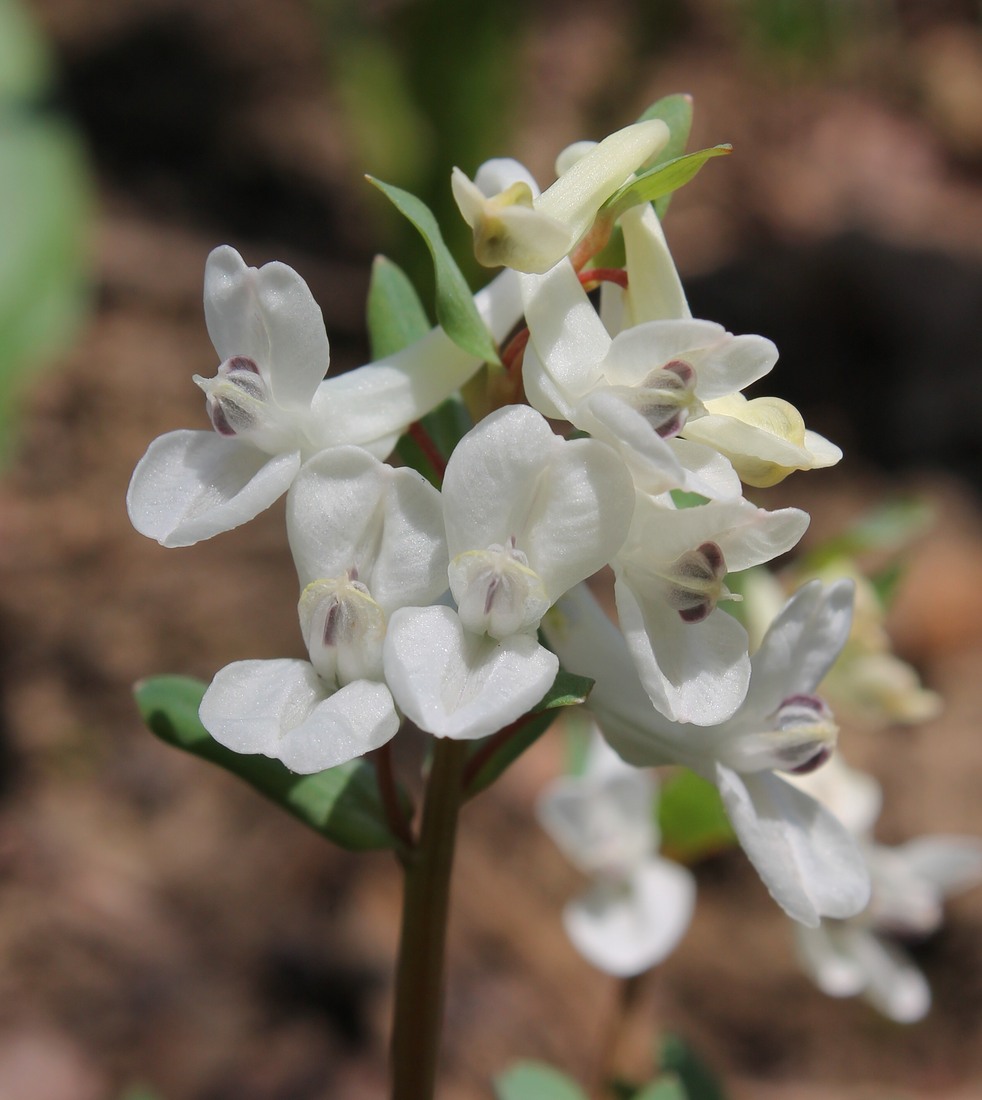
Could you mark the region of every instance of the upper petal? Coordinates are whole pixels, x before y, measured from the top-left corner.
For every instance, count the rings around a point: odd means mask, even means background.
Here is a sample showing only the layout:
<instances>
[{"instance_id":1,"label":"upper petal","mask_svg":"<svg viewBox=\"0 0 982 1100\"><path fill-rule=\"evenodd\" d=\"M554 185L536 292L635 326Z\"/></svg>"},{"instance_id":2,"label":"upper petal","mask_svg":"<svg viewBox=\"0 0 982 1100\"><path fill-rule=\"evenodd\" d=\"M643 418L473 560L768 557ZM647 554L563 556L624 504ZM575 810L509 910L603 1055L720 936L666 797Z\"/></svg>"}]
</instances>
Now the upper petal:
<instances>
[{"instance_id":1,"label":"upper petal","mask_svg":"<svg viewBox=\"0 0 982 1100\"><path fill-rule=\"evenodd\" d=\"M367 585L373 598L387 614L399 606L429 603L447 588L447 561L440 494L421 475L408 468L393 469L360 448L348 446L322 452L304 465L294 482L287 500L287 532L302 588L316 579L340 577L355 571L353 578Z\"/></svg>"},{"instance_id":2,"label":"upper petal","mask_svg":"<svg viewBox=\"0 0 982 1100\"><path fill-rule=\"evenodd\" d=\"M551 603L565 590L603 566L617 552L627 533L634 507L634 490L626 468L613 450L595 440L565 441L554 434L542 416L526 406L508 406L490 415L460 441L449 463L444 482L443 496L448 548L451 559L462 553L510 542L528 557L528 566L540 577Z\"/></svg>"},{"instance_id":3,"label":"upper petal","mask_svg":"<svg viewBox=\"0 0 982 1100\"><path fill-rule=\"evenodd\" d=\"M813 693L838 656L848 637L852 619L854 584L846 579L827 586L816 580L804 585L787 602L768 630L751 661L753 672L745 712L751 723L757 716L775 713L784 700L796 695L809 695Z\"/></svg>"},{"instance_id":4,"label":"upper petal","mask_svg":"<svg viewBox=\"0 0 982 1100\"><path fill-rule=\"evenodd\" d=\"M182 430L168 433L153 441L133 472L127 495L127 509L135 529L168 547L187 546L244 523L266 509L286 491L300 466L300 452L287 452L271 457L244 441L221 437L210 431Z\"/></svg>"},{"instance_id":5,"label":"upper petal","mask_svg":"<svg viewBox=\"0 0 982 1100\"><path fill-rule=\"evenodd\" d=\"M330 351L322 314L303 279L291 268L279 262L269 263L258 269L248 267L231 246L221 246L211 253L206 264L205 281L205 313L208 330L220 358L224 360L240 355L253 359L269 382L275 402L284 406L307 406L328 370Z\"/></svg>"}]
</instances>

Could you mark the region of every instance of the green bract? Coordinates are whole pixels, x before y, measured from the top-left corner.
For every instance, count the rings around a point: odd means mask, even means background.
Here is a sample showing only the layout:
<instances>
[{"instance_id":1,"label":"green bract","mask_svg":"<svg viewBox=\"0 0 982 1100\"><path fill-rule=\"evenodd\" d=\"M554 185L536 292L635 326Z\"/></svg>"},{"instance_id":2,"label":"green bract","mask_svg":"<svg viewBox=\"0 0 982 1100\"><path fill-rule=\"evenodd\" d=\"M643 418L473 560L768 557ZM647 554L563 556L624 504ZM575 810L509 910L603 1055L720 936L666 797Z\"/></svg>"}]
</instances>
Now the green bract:
<instances>
[{"instance_id":1,"label":"green bract","mask_svg":"<svg viewBox=\"0 0 982 1100\"><path fill-rule=\"evenodd\" d=\"M450 339L465 351L487 362L498 363L497 351L476 308L468 285L447 247L435 218L425 203L410 193L369 176L369 181L389 199L396 207L420 232L433 258L436 284L436 312L438 321Z\"/></svg>"},{"instance_id":2,"label":"green bract","mask_svg":"<svg viewBox=\"0 0 982 1100\"><path fill-rule=\"evenodd\" d=\"M731 153L733 147L727 143L680 156L661 164L627 183L611 196L600 210L600 217L614 221L632 207L661 199L688 183L709 159Z\"/></svg>"}]
</instances>

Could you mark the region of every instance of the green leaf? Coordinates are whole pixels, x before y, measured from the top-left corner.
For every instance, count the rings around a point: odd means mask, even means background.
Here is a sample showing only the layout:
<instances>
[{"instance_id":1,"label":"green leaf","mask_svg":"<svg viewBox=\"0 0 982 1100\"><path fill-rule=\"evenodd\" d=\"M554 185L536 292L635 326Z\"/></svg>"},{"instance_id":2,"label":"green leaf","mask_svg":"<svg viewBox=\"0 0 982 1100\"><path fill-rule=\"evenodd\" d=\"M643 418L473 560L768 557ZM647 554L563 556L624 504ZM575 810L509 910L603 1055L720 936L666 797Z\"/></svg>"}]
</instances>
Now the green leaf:
<instances>
[{"instance_id":1,"label":"green leaf","mask_svg":"<svg viewBox=\"0 0 982 1100\"><path fill-rule=\"evenodd\" d=\"M650 1083L635 1094L632 1100L691 1100L681 1080L675 1073L665 1075Z\"/></svg>"},{"instance_id":2,"label":"green leaf","mask_svg":"<svg viewBox=\"0 0 982 1100\"><path fill-rule=\"evenodd\" d=\"M378 254L373 262L367 302L367 323L372 360L382 359L406 348L427 334L431 326L424 307L412 283L399 266L384 256Z\"/></svg>"},{"instance_id":3,"label":"green leaf","mask_svg":"<svg viewBox=\"0 0 982 1100\"><path fill-rule=\"evenodd\" d=\"M352 851L392 848L397 844L387 827L373 767L361 759L312 775L297 776L278 761L259 755L236 753L215 742L198 720L198 708L207 684L189 677L163 675L139 682L134 689L137 705L148 728L162 740L221 767L239 777L320 834Z\"/></svg>"},{"instance_id":4,"label":"green leaf","mask_svg":"<svg viewBox=\"0 0 982 1100\"><path fill-rule=\"evenodd\" d=\"M648 171L684 155L691 129L693 112L692 97L686 94L674 94L662 98L651 105L640 117L638 121L660 119L665 122L669 129L669 139L666 145L651 161L644 165L642 171ZM669 204L671 195L667 194L660 197L654 204L659 219L663 219Z\"/></svg>"},{"instance_id":5,"label":"green leaf","mask_svg":"<svg viewBox=\"0 0 982 1100\"><path fill-rule=\"evenodd\" d=\"M586 1093L571 1079L545 1063L525 1061L514 1065L494 1079L495 1100L587 1100Z\"/></svg>"},{"instance_id":6,"label":"green leaf","mask_svg":"<svg viewBox=\"0 0 982 1100\"><path fill-rule=\"evenodd\" d=\"M662 849L668 855L683 862L694 862L701 858L732 846L735 838L716 787L688 769L681 769L663 783L658 803L658 822L662 837Z\"/></svg>"},{"instance_id":7,"label":"green leaf","mask_svg":"<svg viewBox=\"0 0 982 1100\"><path fill-rule=\"evenodd\" d=\"M64 345L74 331L87 306L87 229L91 211L90 183L81 143L75 129L47 103L50 65L43 41L17 3L0 0L0 241L0 440L0 452L10 448L9 432L19 395L28 376Z\"/></svg>"},{"instance_id":8,"label":"green leaf","mask_svg":"<svg viewBox=\"0 0 982 1100\"><path fill-rule=\"evenodd\" d=\"M594 685L595 681L590 678L572 674L560 668L552 686L535 709L535 711L546 710L579 705L585 702Z\"/></svg>"},{"instance_id":9,"label":"green leaf","mask_svg":"<svg viewBox=\"0 0 982 1100\"><path fill-rule=\"evenodd\" d=\"M436 220L426 204L410 193L372 177L367 177L420 232L433 258L436 283L436 312L438 321L450 338L467 353L487 362L499 363L497 353L490 335L476 308L471 291L446 245Z\"/></svg>"},{"instance_id":10,"label":"green leaf","mask_svg":"<svg viewBox=\"0 0 982 1100\"><path fill-rule=\"evenodd\" d=\"M725 1093L715 1075L704 1062L681 1037L666 1033L662 1038L658 1061L663 1073L677 1075L684 1088L683 1096L688 1100L726 1100Z\"/></svg>"},{"instance_id":11,"label":"green leaf","mask_svg":"<svg viewBox=\"0 0 982 1100\"><path fill-rule=\"evenodd\" d=\"M580 705L585 701L594 683L591 679L574 675L560 669L552 686L538 705L516 724L511 733L499 743L496 735L471 743L470 759L480 761L480 766L467 783L466 797L472 797L488 787L545 732L556 718L555 711L561 708Z\"/></svg>"},{"instance_id":12,"label":"green leaf","mask_svg":"<svg viewBox=\"0 0 982 1100\"><path fill-rule=\"evenodd\" d=\"M656 167L626 184L611 196L601 209L604 214L615 219L628 209L645 202L657 200L675 191L690 181L709 159L732 153L732 145L722 144L675 158Z\"/></svg>"}]
</instances>

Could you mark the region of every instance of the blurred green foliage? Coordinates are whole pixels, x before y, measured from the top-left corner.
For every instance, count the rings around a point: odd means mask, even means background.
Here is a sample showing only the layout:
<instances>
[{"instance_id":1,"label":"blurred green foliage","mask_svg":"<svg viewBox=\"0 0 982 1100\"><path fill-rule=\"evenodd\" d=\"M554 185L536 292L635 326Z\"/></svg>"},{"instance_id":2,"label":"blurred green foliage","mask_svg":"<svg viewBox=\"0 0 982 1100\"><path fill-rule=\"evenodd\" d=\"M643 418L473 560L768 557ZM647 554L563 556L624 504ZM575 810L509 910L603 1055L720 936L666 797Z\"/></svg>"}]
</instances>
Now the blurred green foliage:
<instances>
[{"instance_id":1,"label":"blurred green foliage","mask_svg":"<svg viewBox=\"0 0 982 1100\"><path fill-rule=\"evenodd\" d=\"M355 147L352 159L371 173L419 196L433 212L453 254L461 260L470 279L479 273L470 248L470 232L456 210L448 182L455 164L471 174L482 161L501 154L507 143L520 84L517 71L528 8L515 0L497 0L492 4L462 4L455 0L420 0L399 4L369 4L356 0L310 0L320 28L328 75L347 115L349 136ZM393 217L387 224L389 250L429 301L433 272L410 225ZM379 217L389 216L379 204Z\"/></svg>"},{"instance_id":2,"label":"blurred green foliage","mask_svg":"<svg viewBox=\"0 0 982 1100\"><path fill-rule=\"evenodd\" d=\"M52 99L52 68L44 42L16 0L0 0L0 265L0 461L9 454L17 399L26 377L64 345L74 331L86 307L86 233L91 207L90 182L80 139L70 123L55 110Z\"/></svg>"}]
</instances>

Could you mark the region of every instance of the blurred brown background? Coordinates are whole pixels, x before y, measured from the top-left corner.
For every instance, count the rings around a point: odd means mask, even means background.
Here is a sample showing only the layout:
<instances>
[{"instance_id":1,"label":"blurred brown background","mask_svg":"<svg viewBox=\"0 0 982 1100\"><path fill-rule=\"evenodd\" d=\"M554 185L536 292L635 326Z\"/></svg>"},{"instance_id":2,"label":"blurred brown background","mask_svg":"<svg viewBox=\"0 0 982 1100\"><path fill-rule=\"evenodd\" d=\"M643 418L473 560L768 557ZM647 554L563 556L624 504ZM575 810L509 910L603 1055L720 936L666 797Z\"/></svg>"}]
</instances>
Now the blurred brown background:
<instances>
[{"instance_id":1,"label":"blurred brown background","mask_svg":"<svg viewBox=\"0 0 982 1100\"><path fill-rule=\"evenodd\" d=\"M675 199L666 227L697 314L776 339L783 355L769 389L799 403L811 425L845 446L838 470L796 476L761 500L813 509L814 537L834 531L874 502L915 489L934 503L936 528L915 546L892 621L899 649L948 700L944 717L920 729L843 734L849 758L882 778L888 797L879 837L890 843L929 831L982 835L982 556L979 353L982 340L982 39L978 4L953 0L690 0L472 4L279 0L29 0L57 63L58 81L38 110L67 113L88 143L98 204L91 230L92 312L67 350L25 387L13 457L0 486L0 1100L116 1100L142 1081L159 1100L358 1100L381 1096L399 881L390 858L334 852L233 780L158 743L142 729L129 693L135 679L165 670L206 677L235 658L300 655L295 586L278 507L243 529L187 550L162 550L130 529L122 502L130 472L152 437L176 427L206 427L202 398L189 376L215 366L200 307L203 260L215 243L232 242L252 265L279 258L299 269L324 309L336 370L364 362L363 308L371 255L384 250L427 280L424 252L359 178L364 170L418 191L446 212L452 163L470 171L488 155L517 155L547 183L555 153L570 141L624 125L661 94L691 91L697 108L693 147L729 140L736 148ZM926 1022L901 1029L858 1002L829 1002L796 971L787 926L739 852L703 865L694 929L647 988L628 1060L643 1066L650 1038L662 1025L690 1037L742 1098L966 1098L982 1095L982 890L954 903L945 931L915 949L937 1001ZM455 889L444 1087L445 1100L489 1097L489 1077L517 1057L544 1057L589 1080L615 987L574 955L559 927L559 908L578 882L532 821L532 799L559 759L549 738L465 813Z\"/></svg>"}]
</instances>

